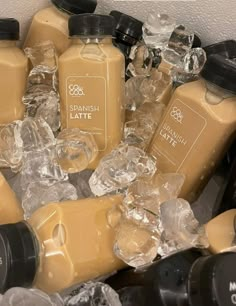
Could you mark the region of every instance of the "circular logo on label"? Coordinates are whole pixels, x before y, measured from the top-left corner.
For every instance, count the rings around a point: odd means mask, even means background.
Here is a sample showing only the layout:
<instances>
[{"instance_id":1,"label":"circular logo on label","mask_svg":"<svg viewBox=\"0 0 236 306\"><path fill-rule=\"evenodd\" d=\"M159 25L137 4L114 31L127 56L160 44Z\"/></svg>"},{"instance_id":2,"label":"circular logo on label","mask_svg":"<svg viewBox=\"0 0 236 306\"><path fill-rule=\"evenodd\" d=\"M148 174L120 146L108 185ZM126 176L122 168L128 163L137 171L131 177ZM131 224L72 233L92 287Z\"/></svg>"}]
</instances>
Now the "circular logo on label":
<instances>
[{"instance_id":1,"label":"circular logo on label","mask_svg":"<svg viewBox=\"0 0 236 306\"><path fill-rule=\"evenodd\" d=\"M184 117L182 112L179 108L175 107L173 107L171 111L170 116L176 121L181 124L182 124L183 117Z\"/></svg>"},{"instance_id":2,"label":"circular logo on label","mask_svg":"<svg viewBox=\"0 0 236 306\"><path fill-rule=\"evenodd\" d=\"M77 96L78 97L86 95L84 93L83 87L79 86L81 85L75 84L70 84L69 87L69 95L73 96Z\"/></svg>"}]
</instances>

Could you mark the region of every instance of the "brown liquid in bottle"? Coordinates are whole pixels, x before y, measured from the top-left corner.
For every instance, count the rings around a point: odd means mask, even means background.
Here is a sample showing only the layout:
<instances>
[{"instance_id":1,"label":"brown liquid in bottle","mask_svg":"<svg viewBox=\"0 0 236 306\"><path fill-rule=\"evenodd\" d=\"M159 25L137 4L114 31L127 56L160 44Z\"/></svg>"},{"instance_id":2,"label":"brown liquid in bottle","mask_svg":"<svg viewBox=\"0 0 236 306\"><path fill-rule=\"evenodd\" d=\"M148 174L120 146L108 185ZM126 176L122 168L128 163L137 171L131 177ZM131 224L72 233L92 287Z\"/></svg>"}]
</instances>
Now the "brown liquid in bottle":
<instances>
[{"instance_id":1,"label":"brown liquid in bottle","mask_svg":"<svg viewBox=\"0 0 236 306\"><path fill-rule=\"evenodd\" d=\"M235 236L236 236L234 224L235 219L236 215L236 209L232 209L218 216L210 221L205 227L209 242L210 246L210 251L213 253L218 253L233 250L233 248L236 249L236 243Z\"/></svg>"},{"instance_id":2,"label":"brown liquid in bottle","mask_svg":"<svg viewBox=\"0 0 236 306\"><path fill-rule=\"evenodd\" d=\"M176 89L171 99L166 112L159 127L156 132L148 151L157 158L158 168L161 172L166 173L178 172L186 175L186 180L181 192L180 197L184 198L192 202L196 199L199 193L208 181L210 175L213 171L226 150L236 126L236 98L234 95L219 98L208 90L205 80L201 80L183 85Z\"/></svg>"},{"instance_id":3,"label":"brown liquid in bottle","mask_svg":"<svg viewBox=\"0 0 236 306\"><path fill-rule=\"evenodd\" d=\"M5 19L0 19L0 125L5 125L15 120L19 120L23 119L25 109L22 100L26 86L27 73L28 69L28 62L26 57L22 51L16 46L16 42L19 38L19 24L17 20L10 18Z\"/></svg>"},{"instance_id":4,"label":"brown liquid in bottle","mask_svg":"<svg viewBox=\"0 0 236 306\"><path fill-rule=\"evenodd\" d=\"M124 116L124 108L123 104L124 90L124 57L120 50L113 46L112 41L112 36L91 37L81 36L80 39L74 38L72 46L59 58L59 78L61 101L61 116L62 128L78 128L93 134L98 145L99 152L98 156L93 163L88 166L92 169L95 168L102 157L107 154L120 143L123 134ZM91 18L102 18L104 17L114 19L110 16L94 15ZM90 18L91 15L87 15L75 16L80 22L79 18ZM109 30L112 31L112 21ZM70 26L73 28L74 24Z\"/></svg>"},{"instance_id":5,"label":"brown liquid in bottle","mask_svg":"<svg viewBox=\"0 0 236 306\"><path fill-rule=\"evenodd\" d=\"M59 55L63 53L70 45L70 41L68 37L68 24L69 14L63 12L56 8L57 7L52 6L39 11L34 16L28 33L24 44L24 48L29 47L31 48L38 44L49 40L53 42L57 51Z\"/></svg>"},{"instance_id":6,"label":"brown liquid in bottle","mask_svg":"<svg viewBox=\"0 0 236 306\"><path fill-rule=\"evenodd\" d=\"M97 277L111 273L123 267L124 263L119 260L113 253L114 234L114 230L108 225L107 216L108 211L115 205L119 205L122 200L122 196L115 196L101 198L87 199L79 201L69 201L57 204L50 204L40 209L33 214L29 220L29 223L33 229L41 246L40 263L34 284L36 287L48 292L60 291L77 283L83 282Z\"/></svg>"},{"instance_id":7,"label":"brown liquid in bottle","mask_svg":"<svg viewBox=\"0 0 236 306\"><path fill-rule=\"evenodd\" d=\"M2 224L13 223L18 222L24 219L23 214L23 210L20 203L17 198L13 190L12 190L2 174L0 172L0 191L1 195L0 202L0 224Z\"/></svg>"}]
</instances>

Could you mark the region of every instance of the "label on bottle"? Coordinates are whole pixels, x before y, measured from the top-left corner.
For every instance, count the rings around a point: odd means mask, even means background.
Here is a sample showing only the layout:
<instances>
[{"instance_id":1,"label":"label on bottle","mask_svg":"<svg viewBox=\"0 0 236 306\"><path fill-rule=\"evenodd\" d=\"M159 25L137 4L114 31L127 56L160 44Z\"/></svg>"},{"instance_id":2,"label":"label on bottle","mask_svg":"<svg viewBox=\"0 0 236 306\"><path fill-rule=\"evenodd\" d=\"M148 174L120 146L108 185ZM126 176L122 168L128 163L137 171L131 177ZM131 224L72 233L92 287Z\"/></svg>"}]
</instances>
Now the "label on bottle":
<instances>
[{"instance_id":1,"label":"label on bottle","mask_svg":"<svg viewBox=\"0 0 236 306\"><path fill-rule=\"evenodd\" d=\"M81 130L89 132L93 134L98 145L100 151L105 151L107 146L107 116L106 109L107 105L106 96L106 82L105 78L97 76L69 76L66 82L67 90L66 94L67 112L67 128L80 128Z\"/></svg>"},{"instance_id":2,"label":"label on bottle","mask_svg":"<svg viewBox=\"0 0 236 306\"><path fill-rule=\"evenodd\" d=\"M167 172L178 172L197 143L207 125L206 119L197 112L190 106L178 99L175 99L165 115L163 120L152 142L150 153L157 157L158 168L162 171Z\"/></svg>"}]
</instances>

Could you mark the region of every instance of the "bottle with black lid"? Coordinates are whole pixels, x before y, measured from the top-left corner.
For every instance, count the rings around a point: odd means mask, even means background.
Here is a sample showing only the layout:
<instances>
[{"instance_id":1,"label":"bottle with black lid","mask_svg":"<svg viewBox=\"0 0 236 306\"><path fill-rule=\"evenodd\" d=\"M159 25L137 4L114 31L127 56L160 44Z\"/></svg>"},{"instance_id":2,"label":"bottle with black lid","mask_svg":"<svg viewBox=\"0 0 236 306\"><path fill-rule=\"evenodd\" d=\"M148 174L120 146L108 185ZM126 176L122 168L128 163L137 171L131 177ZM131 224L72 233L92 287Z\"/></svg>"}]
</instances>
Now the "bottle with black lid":
<instances>
[{"instance_id":1,"label":"bottle with black lid","mask_svg":"<svg viewBox=\"0 0 236 306\"><path fill-rule=\"evenodd\" d=\"M113 45L112 41L115 25L115 18L109 15L87 14L71 16L69 22L69 32L72 42L71 47L59 57L59 88L61 99L61 118L62 128L78 128L93 133L98 146L98 156L87 168L95 170L101 158L110 152L120 143L123 134L124 120L124 105L125 65L124 56L120 50Z\"/></svg>"},{"instance_id":2,"label":"bottle with black lid","mask_svg":"<svg viewBox=\"0 0 236 306\"><path fill-rule=\"evenodd\" d=\"M47 8L41 10L36 13L33 18L24 44L24 48L30 47L31 48L36 44L49 40L53 42L59 55L63 53L70 45L68 30L68 20L71 15L88 13L92 13L95 11L97 4L97 0L51 0L51 6Z\"/></svg>"},{"instance_id":3,"label":"bottle with black lid","mask_svg":"<svg viewBox=\"0 0 236 306\"><path fill-rule=\"evenodd\" d=\"M236 58L236 41L234 40L226 40L210 45L206 46L203 48L208 56L212 55L217 54L224 56L226 58L231 59Z\"/></svg>"},{"instance_id":4,"label":"bottle with black lid","mask_svg":"<svg viewBox=\"0 0 236 306\"><path fill-rule=\"evenodd\" d=\"M231 306L235 305L236 295L236 270L234 269L236 257L236 253L225 253L214 255L203 255L201 251L196 249L190 249L172 255L154 263L142 270L132 270L122 271L106 280L109 285L118 292L123 306L204 306Z\"/></svg>"},{"instance_id":5,"label":"bottle with black lid","mask_svg":"<svg viewBox=\"0 0 236 306\"><path fill-rule=\"evenodd\" d=\"M143 22L140 21L134 18L119 11L114 10L110 12L110 15L114 17L116 22L114 43L116 47L117 47L122 51L125 56L126 62L126 68L129 62L129 56L131 49L132 46L136 45L137 42L141 40L142 36L142 30Z\"/></svg>"},{"instance_id":6,"label":"bottle with black lid","mask_svg":"<svg viewBox=\"0 0 236 306\"><path fill-rule=\"evenodd\" d=\"M114 230L108 226L107 215L108 211L115 205L120 205L122 198L119 196L111 196L91 199L86 199L75 201L68 201L49 204L40 208L26 221L4 225L0 225L0 294L13 287L34 287L49 293L59 292L76 284L85 282L101 276L110 274L126 266L121 260L116 257L113 251Z\"/></svg>"},{"instance_id":7,"label":"bottle with black lid","mask_svg":"<svg viewBox=\"0 0 236 306\"><path fill-rule=\"evenodd\" d=\"M28 69L28 62L27 58L20 48L18 48L17 43L20 37L20 25L17 19L11 18L0 18L0 59L1 57L0 66L0 93L1 97L0 104L0 126L3 126L7 124L11 123L16 120L22 120L24 116L24 111L25 109L22 100L23 96L25 92Z\"/></svg>"},{"instance_id":8,"label":"bottle with black lid","mask_svg":"<svg viewBox=\"0 0 236 306\"><path fill-rule=\"evenodd\" d=\"M233 60L227 59L220 55L211 55L208 59L201 73L201 79L197 81L185 84L176 89L169 103L166 113L155 134L148 152L157 157L159 170L164 173L178 172L186 175L186 180L179 196L191 202L196 200L207 183L227 151L233 140L236 129L236 64ZM169 130L171 134L171 141L168 141ZM168 151L168 157L165 155Z\"/></svg>"}]
</instances>

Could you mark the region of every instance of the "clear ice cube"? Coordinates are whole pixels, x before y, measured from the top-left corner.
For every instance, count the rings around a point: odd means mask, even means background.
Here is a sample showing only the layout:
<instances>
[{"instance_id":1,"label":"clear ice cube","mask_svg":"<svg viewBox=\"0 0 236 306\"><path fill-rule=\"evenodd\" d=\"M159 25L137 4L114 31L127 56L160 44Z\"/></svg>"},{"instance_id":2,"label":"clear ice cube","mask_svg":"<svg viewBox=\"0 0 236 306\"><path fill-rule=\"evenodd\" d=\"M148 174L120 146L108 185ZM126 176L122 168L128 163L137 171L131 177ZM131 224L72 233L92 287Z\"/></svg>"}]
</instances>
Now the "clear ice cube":
<instances>
[{"instance_id":1,"label":"clear ice cube","mask_svg":"<svg viewBox=\"0 0 236 306\"><path fill-rule=\"evenodd\" d=\"M30 183L36 183L42 181L49 186L53 185L55 182L66 181L68 177L65 172L63 172L61 168L55 159L55 155L52 149L45 149L38 151L32 151L24 154L23 160L23 164L21 174L21 186L25 191Z\"/></svg>"},{"instance_id":2,"label":"clear ice cube","mask_svg":"<svg viewBox=\"0 0 236 306\"><path fill-rule=\"evenodd\" d=\"M60 126L59 115L59 107L60 101L58 91L58 79L57 75L58 65L58 61L56 53L55 48L51 42L44 42L41 44L37 45L33 48L28 48L24 50L29 59L31 60L33 67L29 74L27 87L26 92L22 100L26 107L25 117L42 117L51 127L54 132L58 130Z\"/></svg>"},{"instance_id":3,"label":"clear ice cube","mask_svg":"<svg viewBox=\"0 0 236 306\"><path fill-rule=\"evenodd\" d=\"M57 182L51 186L45 185L43 181L29 184L24 194L22 201L22 205L24 212L25 219L29 218L37 209L49 203L56 203L68 200L77 200L78 198L76 188L71 184L67 182Z\"/></svg>"},{"instance_id":4,"label":"clear ice cube","mask_svg":"<svg viewBox=\"0 0 236 306\"><path fill-rule=\"evenodd\" d=\"M93 135L90 133L82 131L77 128L72 129L65 129L58 135L56 145L56 152L57 160L63 170L68 173L76 173L81 171L87 168L90 163L97 157L98 151L98 147L95 140Z\"/></svg>"},{"instance_id":5,"label":"clear ice cube","mask_svg":"<svg viewBox=\"0 0 236 306\"><path fill-rule=\"evenodd\" d=\"M135 111L143 102L144 100L144 98L140 91L140 87L142 83L145 78L141 76L142 77L131 77L125 84L125 106L127 110Z\"/></svg>"},{"instance_id":6,"label":"clear ice cube","mask_svg":"<svg viewBox=\"0 0 236 306\"><path fill-rule=\"evenodd\" d=\"M132 121L125 122L124 135L124 142L130 145L135 146L141 149L146 150L148 147L157 127L159 124L165 109L164 104L158 103L145 103L137 109L132 115Z\"/></svg>"},{"instance_id":7,"label":"clear ice cube","mask_svg":"<svg viewBox=\"0 0 236 306\"><path fill-rule=\"evenodd\" d=\"M131 48L130 57L131 62L129 64L127 68L126 73L128 77L132 77L141 76L145 77L150 75L151 73L152 66L153 60L152 54L149 48L143 43L138 43L138 44L134 46Z\"/></svg>"},{"instance_id":8,"label":"clear ice cube","mask_svg":"<svg viewBox=\"0 0 236 306\"><path fill-rule=\"evenodd\" d=\"M144 22L143 29L143 39L146 45L153 48L159 49L163 49L163 47L167 45L171 35L172 34L174 30L176 25L176 21L169 16L165 14L159 14L154 11L152 11L148 16L146 21Z\"/></svg>"},{"instance_id":9,"label":"clear ice cube","mask_svg":"<svg viewBox=\"0 0 236 306\"><path fill-rule=\"evenodd\" d=\"M33 67L39 67L37 66L45 67L46 70L47 68L50 72L54 72L57 71L58 65L58 58L54 44L50 41L45 41L38 44L37 44L32 48L26 48L24 51L27 57L29 58L31 62Z\"/></svg>"},{"instance_id":10,"label":"clear ice cube","mask_svg":"<svg viewBox=\"0 0 236 306\"><path fill-rule=\"evenodd\" d=\"M182 58L188 53L189 53L192 47L194 39L194 33L190 33L183 25L179 25L181 26L176 27L171 36L167 46L162 50L162 57L164 61L172 65L177 68L182 69L183 64L182 63Z\"/></svg>"},{"instance_id":11,"label":"clear ice cube","mask_svg":"<svg viewBox=\"0 0 236 306\"><path fill-rule=\"evenodd\" d=\"M119 225L115 228L116 232L115 238L114 251L117 257L119 258L129 265L136 268L144 266L151 263L156 258L159 245L159 238L158 233L153 232L144 227L138 226L130 220L123 218Z\"/></svg>"},{"instance_id":12,"label":"clear ice cube","mask_svg":"<svg viewBox=\"0 0 236 306\"><path fill-rule=\"evenodd\" d=\"M16 287L9 290L2 296L2 299L0 305L3 306L31 306L35 305L40 306L63 306L63 302L59 294L54 294L50 296L43 292L37 289L30 289L20 288Z\"/></svg>"},{"instance_id":13,"label":"clear ice cube","mask_svg":"<svg viewBox=\"0 0 236 306\"><path fill-rule=\"evenodd\" d=\"M193 45L194 39L194 33L189 32L183 25L180 25L176 27L173 32L168 43L168 47L173 50L174 50L180 55L184 55L189 52Z\"/></svg>"},{"instance_id":14,"label":"clear ice cube","mask_svg":"<svg viewBox=\"0 0 236 306\"><path fill-rule=\"evenodd\" d=\"M89 180L89 184L92 191L96 196L102 196L109 193L114 192L127 187L135 180L140 177L149 177L153 176L156 171L156 162L154 158L148 155L142 150L133 146L130 146L126 144L122 144L119 146L109 154L102 159L101 160L97 168Z\"/></svg>"},{"instance_id":15,"label":"clear ice cube","mask_svg":"<svg viewBox=\"0 0 236 306\"><path fill-rule=\"evenodd\" d=\"M205 64L207 59L206 52L201 48L193 48L184 56L183 61L184 68L184 72L193 74L195 75L200 73L203 68Z\"/></svg>"},{"instance_id":16,"label":"clear ice cube","mask_svg":"<svg viewBox=\"0 0 236 306\"><path fill-rule=\"evenodd\" d=\"M23 143L21 137L21 133L22 121L15 121L12 123L7 125L0 129L0 167L8 167L12 169L12 171L17 172L21 169L23 153Z\"/></svg>"},{"instance_id":17,"label":"clear ice cube","mask_svg":"<svg viewBox=\"0 0 236 306\"><path fill-rule=\"evenodd\" d=\"M162 231L162 242L159 249L159 254L163 256L179 250L193 247L200 248L207 248L209 245L204 226L201 226L195 217L189 203L183 199L174 199L163 203L160 207L160 216Z\"/></svg>"},{"instance_id":18,"label":"clear ice cube","mask_svg":"<svg viewBox=\"0 0 236 306\"><path fill-rule=\"evenodd\" d=\"M64 298L64 305L67 306L118 306L122 306L120 302L118 294L110 287L106 284L104 284L100 282L89 282L79 286L79 287L72 291L69 295Z\"/></svg>"},{"instance_id":19,"label":"clear ice cube","mask_svg":"<svg viewBox=\"0 0 236 306\"><path fill-rule=\"evenodd\" d=\"M144 226L151 230L158 231L160 234L160 205L164 202L178 197L182 187L185 180L185 176L180 174L160 174L156 173L151 179L139 179L129 186L123 201L124 216L125 215L127 219L130 219L138 225Z\"/></svg>"},{"instance_id":20,"label":"clear ice cube","mask_svg":"<svg viewBox=\"0 0 236 306\"><path fill-rule=\"evenodd\" d=\"M36 119L30 118L25 118L23 122L22 121L21 134L21 138L23 142L23 146L24 154L34 151L40 151L44 149L49 148L55 145L55 139L52 131L50 127L46 122L46 121L41 118Z\"/></svg>"}]
</instances>

